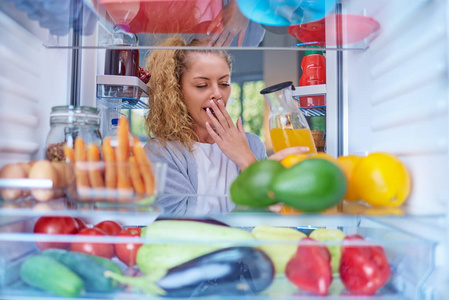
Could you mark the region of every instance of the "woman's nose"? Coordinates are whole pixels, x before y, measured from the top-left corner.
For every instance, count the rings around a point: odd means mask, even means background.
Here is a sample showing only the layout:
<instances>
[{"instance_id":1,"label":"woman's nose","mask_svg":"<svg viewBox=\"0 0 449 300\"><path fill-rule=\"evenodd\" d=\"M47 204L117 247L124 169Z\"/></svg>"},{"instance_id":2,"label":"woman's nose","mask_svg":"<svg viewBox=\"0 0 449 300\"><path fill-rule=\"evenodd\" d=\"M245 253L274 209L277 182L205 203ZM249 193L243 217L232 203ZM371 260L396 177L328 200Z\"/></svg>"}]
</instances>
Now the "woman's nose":
<instances>
[{"instance_id":1,"label":"woman's nose","mask_svg":"<svg viewBox=\"0 0 449 300\"><path fill-rule=\"evenodd\" d=\"M211 100L215 100L217 101L221 99L222 99L222 95L220 89L218 85L213 84L211 87L212 87L211 92Z\"/></svg>"}]
</instances>

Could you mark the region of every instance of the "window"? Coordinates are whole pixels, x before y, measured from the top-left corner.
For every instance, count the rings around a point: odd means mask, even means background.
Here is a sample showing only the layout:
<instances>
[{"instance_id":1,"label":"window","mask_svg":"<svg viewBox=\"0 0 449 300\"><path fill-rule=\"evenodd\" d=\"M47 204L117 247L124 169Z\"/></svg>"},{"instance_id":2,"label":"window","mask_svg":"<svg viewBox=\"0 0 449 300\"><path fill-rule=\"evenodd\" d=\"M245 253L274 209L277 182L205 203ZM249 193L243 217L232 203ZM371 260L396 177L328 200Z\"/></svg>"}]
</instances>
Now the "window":
<instances>
[{"instance_id":1,"label":"window","mask_svg":"<svg viewBox=\"0 0 449 300\"><path fill-rule=\"evenodd\" d=\"M227 110L235 123L240 115L241 116L245 132L246 131L252 133L260 137L263 142L265 142L263 123L265 107L265 98L259 93L266 86L262 80L257 81L246 81L239 83L232 83L232 94L227 106Z\"/></svg>"}]
</instances>

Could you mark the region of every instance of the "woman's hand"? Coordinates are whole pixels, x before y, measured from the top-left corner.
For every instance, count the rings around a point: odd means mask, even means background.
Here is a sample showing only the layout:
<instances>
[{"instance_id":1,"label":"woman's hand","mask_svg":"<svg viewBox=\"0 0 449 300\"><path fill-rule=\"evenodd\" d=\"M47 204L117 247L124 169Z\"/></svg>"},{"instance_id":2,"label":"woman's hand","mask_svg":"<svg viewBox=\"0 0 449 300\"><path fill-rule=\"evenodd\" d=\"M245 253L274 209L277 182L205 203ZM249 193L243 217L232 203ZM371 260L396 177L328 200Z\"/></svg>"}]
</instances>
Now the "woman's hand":
<instances>
[{"instance_id":1,"label":"woman's hand","mask_svg":"<svg viewBox=\"0 0 449 300\"><path fill-rule=\"evenodd\" d=\"M215 46L220 47L225 46L229 46L233 40L236 35L238 35L237 46L241 46L242 45L246 30L248 26L249 20L241 13L235 0L231 0L221 11L213 21L212 21L207 29L208 34L212 33L212 36L210 38L209 46ZM223 30L220 32L216 32L219 27Z\"/></svg>"},{"instance_id":2,"label":"woman's hand","mask_svg":"<svg viewBox=\"0 0 449 300\"><path fill-rule=\"evenodd\" d=\"M231 118L224 105L223 101L217 101L211 100L211 105L214 115L208 108L207 113L209 115L210 121L205 124L209 134L217 144L218 146L228 158L238 165L242 171L257 160L251 150L240 118L238 120L236 125L234 125Z\"/></svg>"},{"instance_id":3,"label":"woman's hand","mask_svg":"<svg viewBox=\"0 0 449 300\"><path fill-rule=\"evenodd\" d=\"M267 158L270 159L280 161L284 159L286 157L293 154L303 154L309 151L309 147L297 146L295 147L291 147L283 149L275 153L269 157Z\"/></svg>"}]
</instances>

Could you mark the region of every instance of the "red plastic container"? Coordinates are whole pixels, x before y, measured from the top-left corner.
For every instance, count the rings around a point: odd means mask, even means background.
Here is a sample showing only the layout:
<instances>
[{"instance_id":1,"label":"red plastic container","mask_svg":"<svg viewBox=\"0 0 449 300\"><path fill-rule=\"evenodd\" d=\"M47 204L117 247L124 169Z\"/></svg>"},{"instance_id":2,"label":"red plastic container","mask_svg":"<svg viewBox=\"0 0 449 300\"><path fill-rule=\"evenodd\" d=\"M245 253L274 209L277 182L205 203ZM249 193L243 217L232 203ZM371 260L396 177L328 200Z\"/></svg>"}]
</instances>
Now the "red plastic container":
<instances>
[{"instance_id":1,"label":"red plastic container","mask_svg":"<svg viewBox=\"0 0 449 300\"><path fill-rule=\"evenodd\" d=\"M95 0L95 2L99 2L100 6L97 6L97 11L106 10L107 18L115 25L119 25L132 33L206 33L209 24L213 20L221 13L222 5L222 0ZM216 28L215 32L222 32L222 26L220 25Z\"/></svg>"},{"instance_id":2,"label":"red plastic container","mask_svg":"<svg viewBox=\"0 0 449 300\"><path fill-rule=\"evenodd\" d=\"M326 60L325 56L321 54L321 51L306 51L306 54L302 61L301 66L303 72L301 77L299 81L299 86L317 85L326 83ZM318 95L316 96L312 96L300 97L300 107L321 106L325 105L325 95Z\"/></svg>"},{"instance_id":3,"label":"red plastic container","mask_svg":"<svg viewBox=\"0 0 449 300\"><path fill-rule=\"evenodd\" d=\"M312 44L316 46L337 46L351 44L359 42L369 37L380 29L380 25L378 21L371 17L367 16L351 14L330 14L324 18L317 21L289 26L288 33L303 43Z\"/></svg>"}]
</instances>

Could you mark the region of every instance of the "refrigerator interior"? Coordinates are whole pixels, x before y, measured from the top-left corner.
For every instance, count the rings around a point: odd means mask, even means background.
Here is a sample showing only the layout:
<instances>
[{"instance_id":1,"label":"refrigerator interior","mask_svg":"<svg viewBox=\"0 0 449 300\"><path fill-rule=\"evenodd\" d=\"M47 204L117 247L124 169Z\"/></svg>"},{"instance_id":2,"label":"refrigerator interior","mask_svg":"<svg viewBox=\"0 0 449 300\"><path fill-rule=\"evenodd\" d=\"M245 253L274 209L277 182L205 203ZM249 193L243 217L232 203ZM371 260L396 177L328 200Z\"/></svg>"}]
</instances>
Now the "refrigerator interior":
<instances>
[{"instance_id":1,"label":"refrigerator interior","mask_svg":"<svg viewBox=\"0 0 449 300\"><path fill-rule=\"evenodd\" d=\"M335 156L351 154L365 155L372 152L385 151L397 155L412 173L412 192L406 203L398 209L361 209L357 204L345 203L343 210L326 215L308 215L284 216L245 211L235 214L209 216L235 227L249 230L258 225L300 228L304 232L321 227L342 229L346 234L359 233L385 248L392 271L391 281L370 299L443 299L449 291L446 283L449 279L448 186L449 175L448 148L448 2L443 0L417 0L373 1L339 0L334 9L344 15L360 15L374 18L380 25L380 29L361 41L348 44L333 43L336 37L327 31L327 44L318 48L326 52L327 82L325 86L298 89L298 94L326 93L327 152ZM0 3L0 49L0 166L13 162L37 160L44 158L46 136L50 129L49 114L53 106L73 104L92 106L102 105L97 96L97 75L104 75L105 49L113 49L113 24L107 20L106 9L95 1L60 1L62 14L56 27L44 26L21 4L27 1L4 1ZM108 218L119 221L126 226L147 226L159 216L157 208L143 210L133 207L120 209L68 202L64 198L42 203L27 201L15 203L0 202L0 298L21 299L35 299L49 297L37 290L25 288L19 277L18 268L26 258L39 251L34 243L41 241L58 241L69 244L83 240L75 236L61 237L57 236L41 237L32 234L34 224L41 215L66 215L85 218L90 226ZM307 47L286 32L286 28L266 26L265 41L258 47L228 47L232 52L259 51L263 53L263 76L266 86L288 80L298 81L300 60ZM311 297L281 277L267 290L257 295L257 299L273 298L292 299ZM141 56L166 34L154 32L139 34L139 48ZM122 292L107 294L87 293L86 298L114 298L141 299L142 293ZM329 297L344 299L351 297L335 277ZM124 238L102 237L95 242L126 243ZM343 40L352 36L343 30ZM199 247L211 241L197 241ZM327 27L338 21L330 18ZM217 1L210 1L213 12ZM261 241L251 244L257 246L264 245ZM114 258L123 270L127 268ZM141 1L150 6L152 1ZM234 245L246 245L237 241ZM142 237L141 242L150 242ZM181 240L178 244L188 244Z\"/></svg>"}]
</instances>

